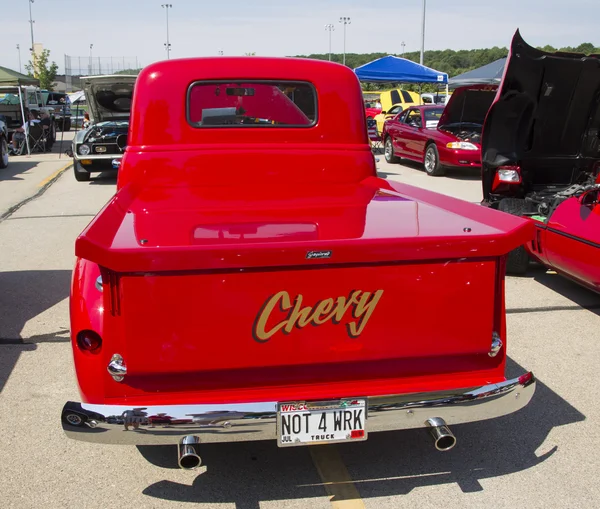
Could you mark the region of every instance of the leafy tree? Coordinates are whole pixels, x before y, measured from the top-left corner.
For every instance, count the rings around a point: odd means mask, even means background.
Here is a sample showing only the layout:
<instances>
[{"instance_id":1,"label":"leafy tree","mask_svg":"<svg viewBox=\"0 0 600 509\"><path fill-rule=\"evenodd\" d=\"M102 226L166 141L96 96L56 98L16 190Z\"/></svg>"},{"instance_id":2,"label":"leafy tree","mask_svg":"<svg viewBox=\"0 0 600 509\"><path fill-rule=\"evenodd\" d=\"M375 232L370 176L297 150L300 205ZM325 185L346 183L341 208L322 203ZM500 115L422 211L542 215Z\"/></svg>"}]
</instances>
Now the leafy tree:
<instances>
[{"instance_id":1,"label":"leafy tree","mask_svg":"<svg viewBox=\"0 0 600 509\"><path fill-rule=\"evenodd\" d=\"M53 82L55 81L58 69L58 65L53 61L50 65L49 62L50 50L44 49L40 55L33 54L33 63L30 59L29 63L24 66L28 72L29 76L34 77L40 81L40 86L42 89L53 90Z\"/></svg>"},{"instance_id":2,"label":"leafy tree","mask_svg":"<svg viewBox=\"0 0 600 509\"><path fill-rule=\"evenodd\" d=\"M140 71L141 73L141 68L139 69L126 69L118 71L117 71L113 74L124 75L139 75Z\"/></svg>"},{"instance_id":3,"label":"leafy tree","mask_svg":"<svg viewBox=\"0 0 600 509\"><path fill-rule=\"evenodd\" d=\"M452 77L493 62L508 55L508 50L505 46L488 48L465 50L430 50L424 52L424 65L447 74ZM392 83L376 84L364 83L362 88L366 91L386 90L392 88L402 88L407 90L427 92L434 92L440 88L436 85L412 85ZM353 69L372 61L389 55L389 53L374 53L360 54L346 53L346 65ZM590 54L595 53L600 53L600 48L595 47L590 43L583 43L576 47L561 48L561 51L566 51ZM420 52L407 52L403 54L392 54L418 63L420 59ZM298 55L299 57L323 60L329 60L329 53L323 54ZM333 62L342 63L342 54L332 54L331 58ZM548 45L538 48L548 52L558 51L554 47Z\"/></svg>"}]
</instances>

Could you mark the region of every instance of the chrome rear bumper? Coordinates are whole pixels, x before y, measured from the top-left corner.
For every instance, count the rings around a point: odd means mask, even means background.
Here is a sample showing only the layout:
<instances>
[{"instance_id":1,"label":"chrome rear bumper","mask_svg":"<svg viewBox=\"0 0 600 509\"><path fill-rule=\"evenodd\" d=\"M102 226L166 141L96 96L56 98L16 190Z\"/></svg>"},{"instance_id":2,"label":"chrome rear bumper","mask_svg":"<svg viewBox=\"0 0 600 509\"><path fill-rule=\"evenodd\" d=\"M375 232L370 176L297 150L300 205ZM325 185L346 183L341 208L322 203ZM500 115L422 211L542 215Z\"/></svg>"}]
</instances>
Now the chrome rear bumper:
<instances>
[{"instance_id":1,"label":"chrome rear bumper","mask_svg":"<svg viewBox=\"0 0 600 509\"><path fill-rule=\"evenodd\" d=\"M277 438L276 422L277 402L268 402L216 405L174 405L139 407L86 404L69 402L64 405L61 419L64 431L69 438L96 443L132 445L152 445L175 444L182 436L198 435L203 443L247 441ZM500 383L448 391L367 397L368 405L367 432L373 432L426 427L428 419L441 418L449 425L484 420L512 413L527 405L535 391L536 380L532 373L526 373L520 377Z\"/></svg>"}]
</instances>

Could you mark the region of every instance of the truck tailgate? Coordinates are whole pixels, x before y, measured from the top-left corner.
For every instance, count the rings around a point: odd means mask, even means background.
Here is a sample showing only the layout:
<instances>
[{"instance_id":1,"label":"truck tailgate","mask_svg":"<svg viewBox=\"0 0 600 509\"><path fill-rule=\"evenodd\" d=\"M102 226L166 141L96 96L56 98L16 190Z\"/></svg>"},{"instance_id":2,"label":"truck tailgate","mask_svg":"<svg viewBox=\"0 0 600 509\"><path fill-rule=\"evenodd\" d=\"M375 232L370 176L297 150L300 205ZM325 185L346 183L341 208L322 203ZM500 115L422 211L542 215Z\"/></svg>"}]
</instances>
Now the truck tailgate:
<instances>
[{"instance_id":1,"label":"truck tailgate","mask_svg":"<svg viewBox=\"0 0 600 509\"><path fill-rule=\"evenodd\" d=\"M241 387L331 382L377 378L421 376L490 368L489 350L494 326L496 267L495 259L438 263L406 263L306 269L233 271L208 273L126 275L120 278L120 315L116 320L120 330L110 351L124 355L128 367L127 385L146 391L158 390L223 389Z\"/></svg>"}]
</instances>

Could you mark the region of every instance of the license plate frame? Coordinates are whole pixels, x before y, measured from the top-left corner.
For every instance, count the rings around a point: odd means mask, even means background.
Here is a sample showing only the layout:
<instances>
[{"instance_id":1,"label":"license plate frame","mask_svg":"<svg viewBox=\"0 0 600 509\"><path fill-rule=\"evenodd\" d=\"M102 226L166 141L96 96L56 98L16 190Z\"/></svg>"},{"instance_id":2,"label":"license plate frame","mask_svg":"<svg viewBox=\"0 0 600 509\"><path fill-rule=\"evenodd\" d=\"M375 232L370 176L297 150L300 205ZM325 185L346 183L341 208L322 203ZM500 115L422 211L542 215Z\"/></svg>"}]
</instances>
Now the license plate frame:
<instances>
[{"instance_id":1,"label":"license plate frame","mask_svg":"<svg viewBox=\"0 0 600 509\"><path fill-rule=\"evenodd\" d=\"M367 440L368 436L367 429L368 407L367 398L346 398L333 400L315 401L301 401L281 402L277 404L276 430L278 447L289 447L363 441ZM308 440L308 437L320 437L315 440ZM356 425L362 418L362 427ZM298 419L294 419L295 414L301 417ZM318 427L324 424L325 430ZM333 432L326 432L333 427ZM350 421L350 427L346 426ZM296 431L299 425L300 431Z\"/></svg>"}]
</instances>

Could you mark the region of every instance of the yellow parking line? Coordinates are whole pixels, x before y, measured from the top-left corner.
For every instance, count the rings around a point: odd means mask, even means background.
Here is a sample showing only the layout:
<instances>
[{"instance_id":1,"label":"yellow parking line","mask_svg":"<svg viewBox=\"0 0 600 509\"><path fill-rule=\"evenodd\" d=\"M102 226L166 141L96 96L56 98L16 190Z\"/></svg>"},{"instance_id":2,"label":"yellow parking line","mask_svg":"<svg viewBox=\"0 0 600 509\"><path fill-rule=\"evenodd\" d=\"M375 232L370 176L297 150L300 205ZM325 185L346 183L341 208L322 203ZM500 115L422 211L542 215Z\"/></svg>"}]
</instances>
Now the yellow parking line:
<instances>
[{"instance_id":1,"label":"yellow parking line","mask_svg":"<svg viewBox=\"0 0 600 509\"><path fill-rule=\"evenodd\" d=\"M325 488L330 498L330 502L333 508L338 509L364 509L365 506L354 484L336 447L332 445L318 445L309 448L313 462L318 471Z\"/></svg>"},{"instance_id":2,"label":"yellow parking line","mask_svg":"<svg viewBox=\"0 0 600 509\"><path fill-rule=\"evenodd\" d=\"M38 184L38 188L44 187L45 185L67 169L72 166L73 162L69 162L64 166L57 170L48 177Z\"/></svg>"}]
</instances>

